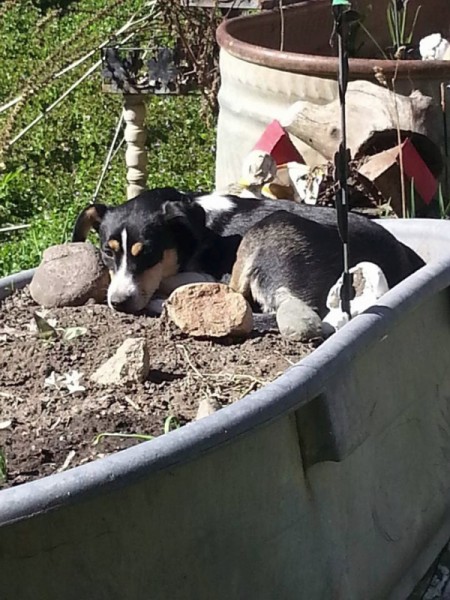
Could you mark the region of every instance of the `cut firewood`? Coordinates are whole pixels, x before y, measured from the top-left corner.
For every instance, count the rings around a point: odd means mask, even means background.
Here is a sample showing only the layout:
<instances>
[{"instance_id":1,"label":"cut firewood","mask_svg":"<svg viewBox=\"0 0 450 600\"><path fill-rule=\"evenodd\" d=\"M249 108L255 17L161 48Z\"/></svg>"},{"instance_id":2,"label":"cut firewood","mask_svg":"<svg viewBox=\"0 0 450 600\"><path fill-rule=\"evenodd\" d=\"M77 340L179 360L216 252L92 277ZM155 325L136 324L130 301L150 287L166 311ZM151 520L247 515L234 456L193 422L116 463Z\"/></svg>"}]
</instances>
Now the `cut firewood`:
<instances>
[{"instance_id":1,"label":"cut firewood","mask_svg":"<svg viewBox=\"0 0 450 600\"><path fill-rule=\"evenodd\" d=\"M371 139L375 143L379 143L379 133L388 130L392 132L404 131L403 138L415 133L429 137L431 141L435 141L433 137L439 129L436 125L438 117L438 109L431 98L416 90L409 96L397 94L385 87L366 81L356 81L349 84L347 95L347 145L353 157L360 157L362 148L365 155L374 153L371 149ZM339 98L325 105L303 101L299 101L292 105L285 115L280 121L284 128L291 134L309 145L327 159L332 161L341 139ZM393 145L391 143L378 151Z\"/></svg>"}]
</instances>

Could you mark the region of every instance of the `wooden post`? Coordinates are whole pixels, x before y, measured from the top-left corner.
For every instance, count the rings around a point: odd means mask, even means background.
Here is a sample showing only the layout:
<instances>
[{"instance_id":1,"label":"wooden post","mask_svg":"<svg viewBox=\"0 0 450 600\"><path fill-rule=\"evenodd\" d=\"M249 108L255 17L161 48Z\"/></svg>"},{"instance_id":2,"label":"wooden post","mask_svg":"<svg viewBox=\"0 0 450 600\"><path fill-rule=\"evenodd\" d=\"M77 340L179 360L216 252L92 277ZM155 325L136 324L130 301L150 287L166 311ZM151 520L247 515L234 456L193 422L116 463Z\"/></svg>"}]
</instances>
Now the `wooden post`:
<instances>
[{"instance_id":1,"label":"wooden post","mask_svg":"<svg viewBox=\"0 0 450 600\"><path fill-rule=\"evenodd\" d=\"M131 199L146 189L147 171L147 153L145 149L146 132L145 125L145 117L146 111L145 100L145 96L138 94L126 94L124 97L124 104L123 113L125 124L125 130L124 135L127 146L125 157L127 172L127 198Z\"/></svg>"}]
</instances>

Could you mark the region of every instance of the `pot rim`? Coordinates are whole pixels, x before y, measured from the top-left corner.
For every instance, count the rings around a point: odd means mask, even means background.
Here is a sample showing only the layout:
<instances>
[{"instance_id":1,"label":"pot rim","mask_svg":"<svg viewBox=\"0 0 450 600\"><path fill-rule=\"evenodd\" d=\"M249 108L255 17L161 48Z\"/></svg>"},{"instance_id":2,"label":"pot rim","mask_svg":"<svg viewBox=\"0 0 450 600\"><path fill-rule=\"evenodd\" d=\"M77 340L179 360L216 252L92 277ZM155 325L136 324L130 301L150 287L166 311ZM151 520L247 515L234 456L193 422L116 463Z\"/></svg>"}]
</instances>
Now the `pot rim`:
<instances>
[{"instance_id":1,"label":"pot rim","mask_svg":"<svg viewBox=\"0 0 450 600\"><path fill-rule=\"evenodd\" d=\"M278 16L278 10L271 10L251 15L246 15L223 21L219 26L216 32L217 41L220 47L234 57L261 66L294 73L320 77L329 77L336 78L338 71L338 61L337 57L281 51L246 42L238 37L243 28L250 25L255 21L255 26L262 22L269 22ZM351 79L363 78L367 79L374 78L374 69L381 69L387 78L406 79L450 79L450 61L438 60L401 60L381 59L349 58L349 75ZM316 12L329 4L329 0L305 0L297 5L285 7L283 12L287 15L304 10Z\"/></svg>"},{"instance_id":2,"label":"pot rim","mask_svg":"<svg viewBox=\"0 0 450 600\"><path fill-rule=\"evenodd\" d=\"M389 333L389 329L409 310L450 286L450 254L441 259L431 262L399 284L383 296L381 303L370 308L332 336L312 353L288 369L279 377L259 390L209 416L147 442L117 452L104 458L7 489L0 490L0 526L19 521L124 487L163 470L173 469L206 453L227 444L300 408L320 394L329 380L337 377L348 362ZM402 230L416 235L422 233L427 239L444 238L450 240L450 222L426 219L384 219L388 230L394 233ZM30 280L33 271L26 271L0 280L0 291L15 281L22 287Z\"/></svg>"}]
</instances>

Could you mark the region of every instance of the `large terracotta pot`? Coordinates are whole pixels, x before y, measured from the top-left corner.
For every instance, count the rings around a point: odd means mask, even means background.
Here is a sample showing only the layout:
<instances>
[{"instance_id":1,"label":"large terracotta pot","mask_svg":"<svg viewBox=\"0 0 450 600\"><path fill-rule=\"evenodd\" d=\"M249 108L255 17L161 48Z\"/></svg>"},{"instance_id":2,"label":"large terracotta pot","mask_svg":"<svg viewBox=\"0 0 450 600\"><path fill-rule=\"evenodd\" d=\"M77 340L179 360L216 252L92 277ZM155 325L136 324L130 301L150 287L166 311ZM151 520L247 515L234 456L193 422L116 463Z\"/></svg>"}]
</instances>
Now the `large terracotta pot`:
<instances>
[{"instance_id":1,"label":"large terracotta pot","mask_svg":"<svg viewBox=\"0 0 450 600\"><path fill-rule=\"evenodd\" d=\"M284 10L284 45L280 51L280 36L282 28L279 11L271 11L224 21L216 33L221 49L220 67L222 81L219 96L220 109L217 142L216 185L221 190L239 178L242 161L269 122L274 118L279 118L289 106L297 100L304 100L318 104L325 104L336 99L338 94L337 80L338 63L329 44L332 27L330 0L309 0ZM433 98L437 111L440 107L441 83L450 81L450 61L398 61L368 58L376 54L376 48L369 38L361 36L364 46L360 52L362 58L350 58L350 77L351 81L365 80L379 86L374 74L374 67L381 68L390 83L395 77L395 91L408 96L415 88ZM408 11L412 18L418 4L422 5L415 31L415 39L442 29L442 25L450 23L450 2L446 0L410 0ZM360 0L351 4L367 15L365 25L382 48L390 45L386 17L387 0ZM295 142L309 163L323 162L322 156L301 142ZM437 145L444 149L444 127L435 132ZM368 12L368 3L373 6L372 12Z\"/></svg>"}]
</instances>

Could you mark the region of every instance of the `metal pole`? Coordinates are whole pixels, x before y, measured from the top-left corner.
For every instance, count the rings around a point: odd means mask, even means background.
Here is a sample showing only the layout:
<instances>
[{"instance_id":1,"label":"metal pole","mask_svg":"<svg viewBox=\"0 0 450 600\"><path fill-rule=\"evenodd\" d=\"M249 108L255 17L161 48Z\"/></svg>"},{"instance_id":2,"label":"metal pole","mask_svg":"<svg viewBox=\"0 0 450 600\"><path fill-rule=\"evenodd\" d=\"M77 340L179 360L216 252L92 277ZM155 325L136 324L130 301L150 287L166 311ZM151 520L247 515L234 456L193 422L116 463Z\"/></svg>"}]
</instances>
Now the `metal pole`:
<instances>
[{"instance_id":1,"label":"metal pole","mask_svg":"<svg viewBox=\"0 0 450 600\"><path fill-rule=\"evenodd\" d=\"M348 215L348 171L349 153L347 149L346 122L346 93L348 80L347 24L345 15L351 4L346 0L333 0L332 5L336 36L338 41L338 61L339 65L338 76L339 95L341 110L341 140L338 151L335 155L335 176L339 184L336 196L336 205L339 234L342 242L343 250L343 285L341 289L341 308L351 318L350 302L354 295L352 279L349 269Z\"/></svg>"}]
</instances>

